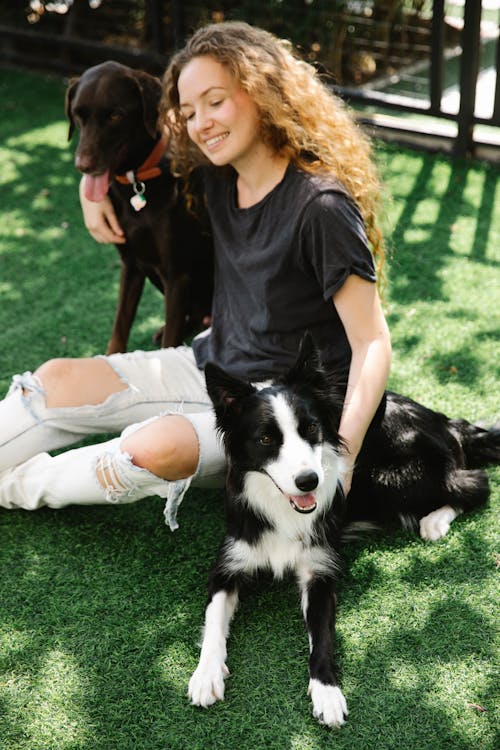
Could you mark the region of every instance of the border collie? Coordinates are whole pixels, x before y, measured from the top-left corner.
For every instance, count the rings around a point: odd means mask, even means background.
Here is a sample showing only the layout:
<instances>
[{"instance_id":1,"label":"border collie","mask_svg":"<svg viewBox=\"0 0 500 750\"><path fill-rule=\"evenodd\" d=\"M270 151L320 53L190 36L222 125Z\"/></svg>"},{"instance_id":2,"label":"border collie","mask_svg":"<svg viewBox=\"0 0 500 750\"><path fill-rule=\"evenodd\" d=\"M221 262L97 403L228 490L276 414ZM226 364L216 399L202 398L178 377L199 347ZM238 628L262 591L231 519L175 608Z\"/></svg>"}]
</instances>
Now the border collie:
<instances>
[{"instance_id":1,"label":"border collie","mask_svg":"<svg viewBox=\"0 0 500 750\"><path fill-rule=\"evenodd\" d=\"M199 664L191 678L188 693L193 704L206 707L224 697L226 643L241 584L262 569L279 578L291 570L297 577L310 644L309 687L314 716L326 726L340 726L347 717L347 704L335 677L333 650L336 580L340 568L340 541L357 522L381 525L398 518L406 526L419 527L422 538L435 540L445 535L452 520L461 512L484 505L489 493L487 474L476 467L500 461L500 425L488 431L462 420L451 420L395 393L387 392L367 434L357 464L347 503L340 483L342 442L337 431L343 405L330 376L323 370L311 338L305 336L295 366L282 378L260 388L231 376L212 363L206 366L206 380L228 461L226 504L227 528L211 575Z\"/></svg>"}]
</instances>

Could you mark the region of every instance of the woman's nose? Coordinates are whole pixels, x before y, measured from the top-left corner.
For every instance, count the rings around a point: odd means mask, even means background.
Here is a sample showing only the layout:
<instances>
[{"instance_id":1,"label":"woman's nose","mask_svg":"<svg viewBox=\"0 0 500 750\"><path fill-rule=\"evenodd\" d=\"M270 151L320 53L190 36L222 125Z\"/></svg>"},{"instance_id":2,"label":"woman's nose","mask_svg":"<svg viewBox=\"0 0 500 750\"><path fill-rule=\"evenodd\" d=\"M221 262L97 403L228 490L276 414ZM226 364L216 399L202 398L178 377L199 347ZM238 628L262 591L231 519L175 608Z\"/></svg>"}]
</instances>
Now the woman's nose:
<instances>
[{"instance_id":1,"label":"woman's nose","mask_svg":"<svg viewBox=\"0 0 500 750\"><path fill-rule=\"evenodd\" d=\"M195 121L195 125L198 132L202 132L208 130L213 124L213 120L208 114L203 111L196 114Z\"/></svg>"}]
</instances>

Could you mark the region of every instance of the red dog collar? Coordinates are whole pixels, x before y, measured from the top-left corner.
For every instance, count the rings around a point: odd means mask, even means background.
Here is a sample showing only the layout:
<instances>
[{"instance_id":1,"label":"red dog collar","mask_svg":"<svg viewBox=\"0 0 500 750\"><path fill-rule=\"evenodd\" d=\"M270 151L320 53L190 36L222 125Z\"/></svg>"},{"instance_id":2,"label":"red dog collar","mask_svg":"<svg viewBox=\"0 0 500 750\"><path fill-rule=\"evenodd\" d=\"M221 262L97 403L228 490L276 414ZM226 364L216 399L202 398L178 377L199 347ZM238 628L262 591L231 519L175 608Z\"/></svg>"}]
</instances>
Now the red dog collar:
<instances>
[{"instance_id":1,"label":"red dog collar","mask_svg":"<svg viewBox=\"0 0 500 750\"><path fill-rule=\"evenodd\" d=\"M168 134L164 133L160 140L156 144L152 151L136 172L131 171L123 175L116 175L115 178L120 184L133 184L146 181L161 175L162 171L158 166L159 162L164 155L168 144Z\"/></svg>"}]
</instances>

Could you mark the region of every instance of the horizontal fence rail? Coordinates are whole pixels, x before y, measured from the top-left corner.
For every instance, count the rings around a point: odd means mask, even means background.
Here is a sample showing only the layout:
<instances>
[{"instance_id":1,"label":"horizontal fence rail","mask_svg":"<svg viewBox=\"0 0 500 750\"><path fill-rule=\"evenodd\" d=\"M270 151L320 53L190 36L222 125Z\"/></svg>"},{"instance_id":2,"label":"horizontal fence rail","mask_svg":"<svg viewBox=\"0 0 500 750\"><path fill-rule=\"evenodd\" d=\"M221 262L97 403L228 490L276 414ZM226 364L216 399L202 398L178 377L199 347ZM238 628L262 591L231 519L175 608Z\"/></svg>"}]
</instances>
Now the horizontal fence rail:
<instances>
[{"instance_id":1,"label":"horizontal fence rail","mask_svg":"<svg viewBox=\"0 0 500 750\"><path fill-rule=\"evenodd\" d=\"M227 19L246 20L292 40L304 58L317 65L338 94L354 107L360 119L383 135L404 141L417 139L420 146L446 149L457 155L483 155L500 161L500 55L498 29L500 0L427 0L372 0L368 3L351 0L276 0L233 3L187 2L180 0L89 0L62 0L30 3L33 10L27 14L23 3L0 0L0 62L56 70L65 74L77 74L90 65L111 59L161 75L173 51L181 46L187 34L203 23ZM480 89L485 51L489 54L487 87ZM492 111L477 108L487 95ZM455 91L453 107L448 103L448 91ZM449 9L461 12L450 21ZM47 11L57 5L64 14Z\"/></svg>"}]
</instances>

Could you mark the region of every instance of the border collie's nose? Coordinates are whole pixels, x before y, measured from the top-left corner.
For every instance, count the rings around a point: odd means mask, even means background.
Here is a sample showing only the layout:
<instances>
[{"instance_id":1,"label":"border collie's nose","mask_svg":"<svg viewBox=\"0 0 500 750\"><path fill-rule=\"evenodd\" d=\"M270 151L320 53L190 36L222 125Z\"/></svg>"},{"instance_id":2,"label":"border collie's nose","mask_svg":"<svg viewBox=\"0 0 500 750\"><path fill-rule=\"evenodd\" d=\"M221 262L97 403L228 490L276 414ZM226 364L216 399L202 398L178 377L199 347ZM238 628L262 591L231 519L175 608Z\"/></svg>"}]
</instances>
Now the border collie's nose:
<instances>
[{"instance_id":1,"label":"border collie's nose","mask_svg":"<svg viewBox=\"0 0 500 750\"><path fill-rule=\"evenodd\" d=\"M309 492L315 489L318 485L319 478L316 472L309 470L310 471L305 471L299 474L295 477L295 483L298 489L305 492Z\"/></svg>"}]
</instances>

